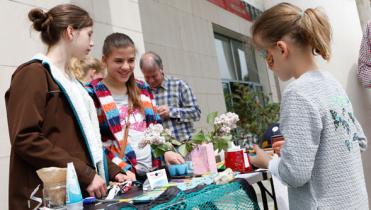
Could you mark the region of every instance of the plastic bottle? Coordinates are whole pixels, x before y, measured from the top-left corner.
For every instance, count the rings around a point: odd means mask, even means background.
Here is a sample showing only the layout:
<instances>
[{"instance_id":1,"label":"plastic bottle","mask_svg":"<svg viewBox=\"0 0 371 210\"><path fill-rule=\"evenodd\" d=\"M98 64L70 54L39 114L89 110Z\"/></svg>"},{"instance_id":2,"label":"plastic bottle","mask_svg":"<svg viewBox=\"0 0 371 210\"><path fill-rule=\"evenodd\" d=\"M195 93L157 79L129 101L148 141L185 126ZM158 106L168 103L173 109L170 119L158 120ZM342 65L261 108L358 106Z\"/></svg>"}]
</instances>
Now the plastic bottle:
<instances>
[{"instance_id":1,"label":"plastic bottle","mask_svg":"<svg viewBox=\"0 0 371 210\"><path fill-rule=\"evenodd\" d=\"M71 162L67 164L67 170L66 189L66 199L67 209L70 210L78 210L83 209L83 200L81 190L79 184L77 175L74 166L72 162Z\"/></svg>"}]
</instances>

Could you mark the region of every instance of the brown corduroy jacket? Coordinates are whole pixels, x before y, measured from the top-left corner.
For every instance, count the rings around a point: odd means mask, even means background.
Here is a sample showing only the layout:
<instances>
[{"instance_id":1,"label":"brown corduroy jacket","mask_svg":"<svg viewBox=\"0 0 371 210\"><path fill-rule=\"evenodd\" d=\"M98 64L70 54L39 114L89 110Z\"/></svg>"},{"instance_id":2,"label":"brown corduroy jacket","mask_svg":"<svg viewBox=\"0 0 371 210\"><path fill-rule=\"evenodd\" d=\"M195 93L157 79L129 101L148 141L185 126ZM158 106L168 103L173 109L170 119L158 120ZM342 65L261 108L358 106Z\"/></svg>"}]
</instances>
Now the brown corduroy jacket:
<instances>
[{"instance_id":1,"label":"brown corduroy jacket","mask_svg":"<svg viewBox=\"0 0 371 210\"><path fill-rule=\"evenodd\" d=\"M46 167L66 167L68 162L73 162L75 167L83 194L87 195L86 189L93 179L96 173L90 158L90 154L83 138L81 130L66 96L53 79L47 67L44 67L39 61L31 61L22 65L14 72L9 90L5 94L6 105L11 146L9 181L9 209L13 210L24 209L33 209L37 203L29 199L32 192L41 182L36 173L36 170ZM111 181L115 175L122 171L119 167L108 160L108 169ZM41 187L36 196L42 197Z\"/></svg>"}]
</instances>

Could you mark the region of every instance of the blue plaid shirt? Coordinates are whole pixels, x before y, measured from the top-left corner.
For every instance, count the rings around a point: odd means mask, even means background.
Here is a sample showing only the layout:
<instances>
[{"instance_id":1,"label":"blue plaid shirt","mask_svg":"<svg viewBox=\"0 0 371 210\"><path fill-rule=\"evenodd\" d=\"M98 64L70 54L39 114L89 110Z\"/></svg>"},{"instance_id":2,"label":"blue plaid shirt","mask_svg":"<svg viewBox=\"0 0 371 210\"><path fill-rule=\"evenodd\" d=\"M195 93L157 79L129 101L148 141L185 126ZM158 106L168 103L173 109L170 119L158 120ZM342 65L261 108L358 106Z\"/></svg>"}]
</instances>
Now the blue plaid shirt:
<instances>
[{"instance_id":1,"label":"blue plaid shirt","mask_svg":"<svg viewBox=\"0 0 371 210\"><path fill-rule=\"evenodd\" d=\"M191 89L185 81L172 77L165 76L161 86L156 89L152 89L152 92L155 97L156 103L158 106L165 105L169 106L169 119L163 120L163 124L164 128L168 128L176 139L182 142L191 139L192 134L194 131L193 122L200 120L201 111L197 103L196 97L193 94Z\"/></svg>"}]
</instances>

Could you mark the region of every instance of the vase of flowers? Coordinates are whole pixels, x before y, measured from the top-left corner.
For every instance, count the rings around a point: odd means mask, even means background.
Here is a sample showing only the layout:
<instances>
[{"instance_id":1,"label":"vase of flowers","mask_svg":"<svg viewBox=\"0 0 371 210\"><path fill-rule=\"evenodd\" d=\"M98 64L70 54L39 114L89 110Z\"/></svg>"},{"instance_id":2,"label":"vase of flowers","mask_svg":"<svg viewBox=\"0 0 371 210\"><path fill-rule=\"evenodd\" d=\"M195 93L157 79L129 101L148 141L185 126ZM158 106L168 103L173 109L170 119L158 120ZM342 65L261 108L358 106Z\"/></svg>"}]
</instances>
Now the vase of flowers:
<instances>
[{"instance_id":1,"label":"vase of flowers","mask_svg":"<svg viewBox=\"0 0 371 210\"><path fill-rule=\"evenodd\" d=\"M240 120L237 114L230 112L223 114L219 116L217 112L213 112L208 115L207 120L208 124L213 128L208 132L206 133L202 130L200 131L192 137L192 143L196 144L212 143L215 149L219 152L223 150L226 151L228 148L232 139L231 131L237 127L237 122Z\"/></svg>"},{"instance_id":2,"label":"vase of flowers","mask_svg":"<svg viewBox=\"0 0 371 210\"><path fill-rule=\"evenodd\" d=\"M217 112L213 112L208 115L207 120L208 124L213 128L208 132L204 133L203 129L193 136L191 141L193 145L193 149L191 155L194 173L197 175L202 174L209 172L215 173L217 172L214 151L215 148L219 152L223 150L226 151L230 145L232 138L231 131L237 127L237 122L239 121L239 117L234 113L230 112L223 114L219 116Z\"/></svg>"},{"instance_id":3,"label":"vase of flowers","mask_svg":"<svg viewBox=\"0 0 371 210\"><path fill-rule=\"evenodd\" d=\"M236 128L239 118L237 114L230 112L218 116L218 112L212 112L207 117L207 121L211 128L211 129L205 132L201 130L194 135L191 140L184 143L181 143L174 138L168 129L164 129L161 124L152 124L145 130L144 139L140 142L139 147L143 149L146 145L150 144L155 157L159 157L168 151L172 151L179 152L184 158L190 153L192 161L193 172L197 175L209 172L217 172L214 150L223 151L221 150L227 151L232 139L231 131Z\"/></svg>"},{"instance_id":4,"label":"vase of flowers","mask_svg":"<svg viewBox=\"0 0 371 210\"><path fill-rule=\"evenodd\" d=\"M164 155L165 152L170 151L176 151L175 147L179 146L182 144L174 138L171 134L170 130L166 129L165 130L161 124L151 124L145 131L143 140L139 143L139 148L144 148L147 144L151 145L154 157L157 158Z\"/></svg>"}]
</instances>

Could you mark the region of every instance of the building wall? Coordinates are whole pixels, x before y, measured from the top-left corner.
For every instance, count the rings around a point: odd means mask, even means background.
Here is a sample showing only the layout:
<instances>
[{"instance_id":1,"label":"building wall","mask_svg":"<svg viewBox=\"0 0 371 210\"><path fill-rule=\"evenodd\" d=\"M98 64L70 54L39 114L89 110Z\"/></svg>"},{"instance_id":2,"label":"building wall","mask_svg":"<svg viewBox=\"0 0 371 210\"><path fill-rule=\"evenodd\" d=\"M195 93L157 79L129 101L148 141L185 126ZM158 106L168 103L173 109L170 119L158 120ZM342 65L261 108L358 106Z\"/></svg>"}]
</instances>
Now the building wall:
<instances>
[{"instance_id":1,"label":"building wall","mask_svg":"<svg viewBox=\"0 0 371 210\"><path fill-rule=\"evenodd\" d=\"M362 88L356 77L356 72L360 43L362 36L362 31L356 3L356 1L346 0L328 0L324 1L318 0L291 0L287 1L303 8L312 7L322 7L328 15L332 28L333 33L332 52L332 59L327 63L319 59L319 65L321 69L329 71L340 82L347 93L352 103L356 117L358 118L368 139L371 139L371 128L369 124L371 121L371 90L369 90ZM365 176L368 190L369 200L371 195L371 166L368 162L371 158L371 151L369 150L362 154ZM266 9L275 4L282 2L278 0L268 0L264 2Z\"/></svg>"},{"instance_id":2,"label":"building wall","mask_svg":"<svg viewBox=\"0 0 371 210\"><path fill-rule=\"evenodd\" d=\"M202 112L202 117L200 122L195 125L198 127L206 127L206 115L213 111L225 112L226 108L225 105L216 52L214 42L214 31L213 26L217 25L232 32L233 34L224 33L224 35L241 36L243 40L241 41L246 41L250 33L251 23L205 0L139 0L139 5L142 24L145 49L157 52L163 59L165 73L173 75L186 81L192 88L199 102ZM261 77L267 77L262 79L268 81L268 76L265 72ZM258 65L263 66L259 62ZM270 89L269 84L267 89Z\"/></svg>"},{"instance_id":3,"label":"building wall","mask_svg":"<svg viewBox=\"0 0 371 210\"><path fill-rule=\"evenodd\" d=\"M107 0L103 1L99 0L57 0L53 1L33 0L0 0L0 25L3 31L0 35L0 44L1 48L0 53L0 89L0 137L2 146L0 148L0 186L0 209L8 209L8 183L9 165L10 147L5 106L4 95L10 84L10 78L16 67L20 64L29 60L35 54L39 52L45 52L45 48L39 38L39 34L31 29L31 23L27 17L28 11L35 7L40 7L46 9L62 3L71 3L79 5L89 11L95 22L93 38L95 43L92 53L93 56L100 58L102 46L105 37L112 32L122 32L127 34L135 41L139 56L144 52L144 46L142 32L142 27L139 12L138 1L134 0ZM140 71L136 68L136 74L141 76Z\"/></svg>"},{"instance_id":4,"label":"building wall","mask_svg":"<svg viewBox=\"0 0 371 210\"><path fill-rule=\"evenodd\" d=\"M90 12L95 21L93 38L96 44L91 54L99 59L104 38L112 32L124 32L134 39L139 56L146 50L152 50L157 52L162 56L165 66L165 72L186 80L193 88L203 112L201 122L196 125L204 128L207 113L214 111L225 112L225 106L214 42L213 23L242 35L249 36L251 23L204 0L74 0L57 0L53 1L31 0L0 0L0 25L7 33L0 33L1 58L0 63L0 135L3 145L0 149L0 184L5 187L0 189L0 209L7 209L8 195L7 191L10 147L7 124L4 96L5 92L9 86L11 75L18 65L28 60L37 52L44 52L45 48L40 41L38 33L32 31L27 16L28 11L34 7L50 8L61 3L73 3L81 6ZM366 127L366 123L371 121L371 92L360 87L356 79L355 74L361 31L357 9L355 1L343 0L329 0L325 1L315 0L308 1L290 0L303 7L320 5L326 9L330 18L334 30L333 59L327 64L321 61L321 67L327 69L337 77L348 93L367 136L371 138L371 129ZM273 75L270 71L267 77L261 76L265 84L269 83L269 88L275 101L279 101L279 96L276 92L276 83ZM281 1L273 0L266 0L264 6L266 8ZM371 166L364 164L366 176L371 177ZM247 1L261 9L262 5L260 1ZM257 65L264 69L264 61L257 57ZM143 78L137 64L135 73L138 77ZM365 152L364 160L371 158L371 152ZM371 178L368 178L368 189L371 189ZM353 33L344 33L345 28Z\"/></svg>"},{"instance_id":5,"label":"building wall","mask_svg":"<svg viewBox=\"0 0 371 210\"><path fill-rule=\"evenodd\" d=\"M356 3L357 5L360 18L361 26L363 27L368 23L366 22L371 21L371 0L356 0Z\"/></svg>"}]
</instances>

